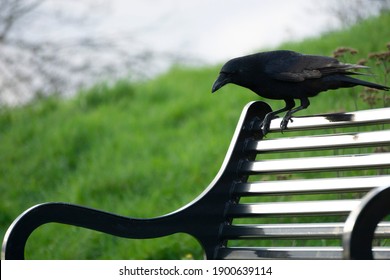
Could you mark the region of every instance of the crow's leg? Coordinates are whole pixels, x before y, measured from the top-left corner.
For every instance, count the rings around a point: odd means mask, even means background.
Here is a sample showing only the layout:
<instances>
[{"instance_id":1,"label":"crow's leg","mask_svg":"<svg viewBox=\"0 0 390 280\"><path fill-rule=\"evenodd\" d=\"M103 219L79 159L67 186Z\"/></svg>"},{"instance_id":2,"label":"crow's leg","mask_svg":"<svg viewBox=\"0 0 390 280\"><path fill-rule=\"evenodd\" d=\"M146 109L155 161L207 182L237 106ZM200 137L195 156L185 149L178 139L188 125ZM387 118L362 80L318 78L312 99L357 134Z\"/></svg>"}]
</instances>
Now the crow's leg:
<instances>
[{"instance_id":1,"label":"crow's leg","mask_svg":"<svg viewBox=\"0 0 390 280\"><path fill-rule=\"evenodd\" d=\"M261 124L262 128L263 135L265 135L269 132L271 120L277 117L277 114L279 114L283 112L290 111L295 105L295 103L293 99L286 99L285 102L286 104L284 108L268 113L264 118L264 119Z\"/></svg>"},{"instance_id":2,"label":"crow's leg","mask_svg":"<svg viewBox=\"0 0 390 280\"><path fill-rule=\"evenodd\" d=\"M282 131L287 128L287 125L290 120L291 122L292 114L293 114L299 111L307 108L310 104L309 99L306 97L300 99L301 103L301 105L293 109L288 110L288 111L284 117L280 125Z\"/></svg>"}]
</instances>

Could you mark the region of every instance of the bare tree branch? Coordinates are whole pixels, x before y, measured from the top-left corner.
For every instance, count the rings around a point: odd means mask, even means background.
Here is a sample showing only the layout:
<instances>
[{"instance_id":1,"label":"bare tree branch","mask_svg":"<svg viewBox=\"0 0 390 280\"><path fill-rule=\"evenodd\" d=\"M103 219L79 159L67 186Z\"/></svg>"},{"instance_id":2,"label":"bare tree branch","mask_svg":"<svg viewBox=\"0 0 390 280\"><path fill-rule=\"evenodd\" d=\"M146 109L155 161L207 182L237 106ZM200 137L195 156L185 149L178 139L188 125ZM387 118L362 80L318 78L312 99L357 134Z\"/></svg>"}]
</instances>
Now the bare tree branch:
<instances>
[{"instance_id":1,"label":"bare tree branch","mask_svg":"<svg viewBox=\"0 0 390 280\"><path fill-rule=\"evenodd\" d=\"M43 3L43 0L28 1L24 0L1 0L0 3L0 42L4 42L7 36L14 24L24 16L34 10Z\"/></svg>"},{"instance_id":2,"label":"bare tree branch","mask_svg":"<svg viewBox=\"0 0 390 280\"><path fill-rule=\"evenodd\" d=\"M334 14L341 24L343 26L350 26L374 14L385 11L390 9L390 0L335 0L328 6L328 10L333 14Z\"/></svg>"},{"instance_id":3,"label":"bare tree branch","mask_svg":"<svg viewBox=\"0 0 390 280\"><path fill-rule=\"evenodd\" d=\"M53 94L68 95L80 88L90 86L97 81L112 80L130 76L140 78L157 73L150 67L151 61L163 60L170 61L182 59L182 57L165 53L157 53L147 49L130 35L117 34L110 37L93 34L82 34L77 37L60 37L52 38L48 36L30 36L29 32L30 24L38 23L42 20L51 21L57 20L56 25L61 26L76 26L79 30L93 12L93 8L81 9L80 13L66 14L61 10L53 10L53 4L48 11L43 10L43 3L54 4L50 1L30 0L0 0L0 103L14 104L27 102L37 96ZM82 3L75 1L65 1L66 4L73 3L80 5L88 5L87 1Z\"/></svg>"}]
</instances>

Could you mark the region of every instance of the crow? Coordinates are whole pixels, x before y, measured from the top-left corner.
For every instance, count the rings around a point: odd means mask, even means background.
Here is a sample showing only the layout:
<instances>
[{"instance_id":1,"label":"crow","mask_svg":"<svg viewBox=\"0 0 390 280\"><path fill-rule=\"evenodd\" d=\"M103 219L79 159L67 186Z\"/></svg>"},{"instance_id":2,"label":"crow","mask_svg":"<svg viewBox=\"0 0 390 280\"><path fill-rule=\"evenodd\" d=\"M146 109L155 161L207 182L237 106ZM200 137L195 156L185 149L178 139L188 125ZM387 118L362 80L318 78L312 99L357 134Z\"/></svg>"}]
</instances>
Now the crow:
<instances>
[{"instance_id":1,"label":"crow","mask_svg":"<svg viewBox=\"0 0 390 280\"><path fill-rule=\"evenodd\" d=\"M286 112L280 125L282 131L286 128L294 113L307 108L310 104L309 97L313 97L324 91L341 88L351 87L359 85L380 90L389 90L389 87L357 79L350 76L362 74L354 71L355 69L368 68L367 66L343 63L334 58L330 57L313 55L305 55L293 51L283 50L276 51L263 52L232 59L225 63L221 69L218 77L212 87L212 93L229 83L235 84L250 89L261 97L285 101L285 107L267 114L264 119L261 126L264 136L268 133L271 120L277 117L279 113ZM295 99L300 100L300 106L295 107Z\"/></svg>"}]
</instances>

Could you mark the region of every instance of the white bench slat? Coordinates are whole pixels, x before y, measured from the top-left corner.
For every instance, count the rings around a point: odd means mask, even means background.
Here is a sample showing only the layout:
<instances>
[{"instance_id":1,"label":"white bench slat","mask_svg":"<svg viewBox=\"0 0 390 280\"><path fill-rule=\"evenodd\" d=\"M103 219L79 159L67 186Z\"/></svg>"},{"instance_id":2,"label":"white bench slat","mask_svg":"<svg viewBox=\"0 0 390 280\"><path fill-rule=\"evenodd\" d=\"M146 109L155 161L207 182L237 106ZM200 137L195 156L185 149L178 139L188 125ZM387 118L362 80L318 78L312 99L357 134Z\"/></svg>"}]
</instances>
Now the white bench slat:
<instances>
[{"instance_id":1,"label":"white bench slat","mask_svg":"<svg viewBox=\"0 0 390 280\"><path fill-rule=\"evenodd\" d=\"M285 132L297 130L320 129L325 128L329 128L342 127L364 125L373 124L377 124L390 123L390 110L387 108L380 108L378 109L364 110L343 114L345 113L335 114L327 114L314 116L302 117L293 117L293 122L289 122L288 127ZM282 118L277 118L272 120L270 126L270 132L276 132L281 130L280 125Z\"/></svg>"},{"instance_id":2,"label":"white bench slat","mask_svg":"<svg viewBox=\"0 0 390 280\"><path fill-rule=\"evenodd\" d=\"M219 257L225 259L229 260L234 259L341 259L343 251L341 247L247 247L229 247L220 249L218 253Z\"/></svg>"},{"instance_id":3,"label":"white bench slat","mask_svg":"<svg viewBox=\"0 0 390 280\"><path fill-rule=\"evenodd\" d=\"M333 135L320 135L312 136L292 137L255 141L248 143L246 149L261 153L276 152L298 151L330 149L345 148L360 147L381 146L390 144L390 130L386 130L382 131L366 132L356 133L352 133Z\"/></svg>"},{"instance_id":4,"label":"white bench slat","mask_svg":"<svg viewBox=\"0 0 390 280\"><path fill-rule=\"evenodd\" d=\"M360 204L360 200L350 199L352 200L334 200L312 201L284 202L254 203L234 204L229 207L227 215L237 218L240 217L262 216L264 217L268 216L309 215L346 215Z\"/></svg>"},{"instance_id":5,"label":"white bench slat","mask_svg":"<svg viewBox=\"0 0 390 280\"><path fill-rule=\"evenodd\" d=\"M382 175L380 176L367 176L347 177L335 178L313 179L300 179L290 180L268 181L244 183L240 183L235 186L234 193L239 196L273 195L309 194L322 193L351 192L365 192L375 187L390 186L390 175Z\"/></svg>"},{"instance_id":6,"label":"white bench slat","mask_svg":"<svg viewBox=\"0 0 390 280\"><path fill-rule=\"evenodd\" d=\"M290 224L256 224L226 225L223 227L222 236L228 239L281 239L332 239L341 238L343 233L344 223L292 223ZM390 230L390 222L380 222L375 232L375 238L387 237Z\"/></svg>"},{"instance_id":7,"label":"white bench slat","mask_svg":"<svg viewBox=\"0 0 390 280\"><path fill-rule=\"evenodd\" d=\"M378 153L374 154L345 155L337 156L313 157L271 160L257 161L250 162L252 161L242 162L241 171L253 174L253 173L262 174L301 172L344 170L375 168L383 168L390 167L390 153Z\"/></svg>"}]
</instances>

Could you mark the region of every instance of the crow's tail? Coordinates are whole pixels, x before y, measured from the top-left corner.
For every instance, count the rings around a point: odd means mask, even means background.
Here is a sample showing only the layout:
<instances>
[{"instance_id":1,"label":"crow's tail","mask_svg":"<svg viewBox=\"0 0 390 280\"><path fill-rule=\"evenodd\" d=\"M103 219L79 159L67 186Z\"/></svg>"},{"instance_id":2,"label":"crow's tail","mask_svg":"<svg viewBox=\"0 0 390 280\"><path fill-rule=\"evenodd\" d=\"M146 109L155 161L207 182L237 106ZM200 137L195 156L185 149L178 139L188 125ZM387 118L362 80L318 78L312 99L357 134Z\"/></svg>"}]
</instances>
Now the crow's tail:
<instances>
[{"instance_id":1,"label":"crow's tail","mask_svg":"<svg viewBox=\"0 0 390 280\"><path fill-rule=\"evenodd\" d=\"M390 87L374 83L365 81L347 76L340 75L338 78L339 81L347 84L347 86L354 86L359 85L367 87L386 91L390 90Z\"/></svg>"}]
</instances>

